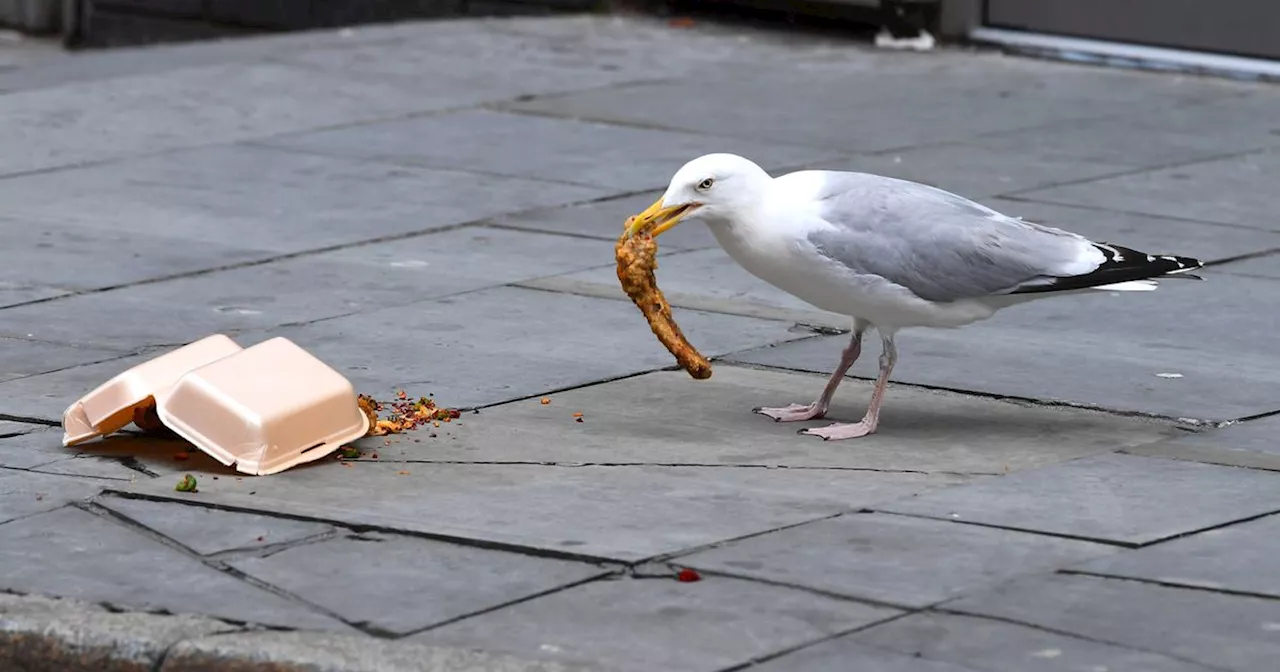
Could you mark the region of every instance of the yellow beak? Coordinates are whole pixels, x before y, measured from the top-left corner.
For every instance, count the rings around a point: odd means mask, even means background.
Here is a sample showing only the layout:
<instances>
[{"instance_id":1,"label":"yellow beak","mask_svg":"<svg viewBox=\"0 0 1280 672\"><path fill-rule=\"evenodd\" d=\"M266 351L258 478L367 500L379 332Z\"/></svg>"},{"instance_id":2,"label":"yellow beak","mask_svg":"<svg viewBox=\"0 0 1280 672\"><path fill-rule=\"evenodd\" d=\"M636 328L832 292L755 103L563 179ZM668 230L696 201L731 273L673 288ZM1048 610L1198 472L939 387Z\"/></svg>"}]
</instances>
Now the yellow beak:
<instances>
[{"instance_id":1,"label":"yellow beak","mask_svg":"<svg viewBox=\"0 0 1280 672\"><path fill-rule=\"evenodd\" d=\"M684 216L701 206L696 203L691 203L663 208L662 203L664 199L660 198L642 212L629 219L626 229L626 234L628 238L643 231L649 230L651 236L656 237L677 224Z\"/></svg>"}]
</instances>

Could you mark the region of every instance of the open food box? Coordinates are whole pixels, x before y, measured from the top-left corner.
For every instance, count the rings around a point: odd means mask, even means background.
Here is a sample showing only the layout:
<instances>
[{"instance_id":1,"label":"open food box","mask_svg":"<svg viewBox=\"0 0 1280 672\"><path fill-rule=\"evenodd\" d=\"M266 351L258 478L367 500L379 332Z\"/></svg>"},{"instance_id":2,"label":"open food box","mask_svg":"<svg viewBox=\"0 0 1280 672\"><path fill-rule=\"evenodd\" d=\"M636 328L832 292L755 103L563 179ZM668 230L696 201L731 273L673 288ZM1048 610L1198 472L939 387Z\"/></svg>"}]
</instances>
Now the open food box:
<instances>
[{"instance_id":1,"label":"open food box","mask_svg":"<svg viewBox=\"0 0 1280 672\"><path fill-rule=\"evenodd\" d=\"M172 351L123 372L72 404L63 414L64 445L75 445L121 430L132 422L144 431L166 427L218 461L247 474L268 475L323 457L369 432L369 417L360 409L353 386L345 377L286 338L274 338L244 349L225 335L213 335Z\"/></svg>"}]
</instances>

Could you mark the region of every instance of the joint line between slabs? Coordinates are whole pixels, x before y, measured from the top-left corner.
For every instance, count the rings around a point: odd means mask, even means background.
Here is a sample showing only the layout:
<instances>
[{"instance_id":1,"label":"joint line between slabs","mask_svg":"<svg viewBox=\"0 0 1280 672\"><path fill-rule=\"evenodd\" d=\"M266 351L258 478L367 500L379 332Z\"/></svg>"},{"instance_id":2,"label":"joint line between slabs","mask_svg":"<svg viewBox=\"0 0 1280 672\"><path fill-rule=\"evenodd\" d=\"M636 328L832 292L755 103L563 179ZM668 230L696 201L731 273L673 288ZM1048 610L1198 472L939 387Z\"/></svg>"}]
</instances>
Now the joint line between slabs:
<instances>
[{"instance_id":1,"label":"joint line between slabs","mask_svg":"<svg viewBox=\"0 0 1280 672\"><path fill-rule=\"evenodd\" d=\"M1032 197L1035 191L1028 191L1026 195L1010 194L992 197L1017 202L1055 206L1112 214L1116 214L1156 219L1164 219L1193 224L1264 233L1277 233L1274 231L1235 223L1191 218L1174 215L1162 214L1125 209L1116 209L1108 207L1088 204L1049 200L1041 198Z\"/></svg>"},{"instance_id":2,"label":"joint line between slabs","mask_svg":"<svg viewBox=\"0 0 1280 672\"><path fill-rule=\"evenodd\" d=\"M1129 549L1137 549L1157 542L1151 542L1147 544L1105 539L1040 530L951 518L932 515L908 513L882 509L874 508L866 509L874 513L920 519L946 522L1027 534L1045 537L1049 537Z\"/></svg>"},{"instance_id":3,"label":"joint line between slabs","mask_svg":"<svg viewBox=\"0 0 1280 672\"><path fill-rule=\"evenodd\" d=\"M219 573L231 577L258 589L304 607L313 612L333 619L375 637L386 638L388 635L378 629L354 622L320 605L311 602L289 591L252 576L223 561L207 558L184 544L150 528L124 514L94 502L76 502L72 506L98 517L107 519L180 553Z\"/></svg>"},{"instance_id":4,"label":"joint line between slabs","mask_svg":"<svg viewBox=\"0 0 1280 672\"><path fill-rule=\"evenodd\" d=\"M1066 630L1055 628L1013 618L978 612L968 611L952 607L939 606L925 611L948 615L954 615L977 618L1030 628L1036 630L1081 641L1097 644L1102 644L1159 656L1220 672L1232 672L1232 670L1213 666L1200 661L1185 658L1169 652L1150 649L1119 641L1097 638Z\"/></svg>"},{"instance_id":5,"label":"joint line between slabs","mask_svg":"<svg viewBox=\"0 0 1280 672\"><path fill-rule=\"evenodd\" d=\"M500 217L514 217L544 210L577 207L651 191L647 189L634 192L608 195L573 201L555 206L536 206L497 215L492 215L429 229L390 234L372 238L277 254L263 250L272 256L167 275L72 292L56 296L30 300L6 306L0 310L53 302L86 295L91 295L176 280L200 277L222 272L267 265L277 262L322 255L334 252L440 234L468 228L504 228L490 221ZM480 289L489 289L504 285L498 284ZM427 301L444 297L431 296ZM518 283L505 283L511 286ZM147 348L156 347L148 344Z\"/></svg>"},{"instance_id":6,"label":"joint line between slabs","mask_svg":"<svg viewBox=\"0 0 1280 672\"><path fill-rule=\"evenodd\" d=\"M890 380L890 385L958 394L1016 404L1022 404L1048 408L1066 408L1097 412L1113 416L1146 419L1186 425L1188 420L1193 421L1197 426L1216 425L1213 421L1190 418L1166 416L1138 411L1115 409L1078 402L1039 399L920 383ZM780 371L821 377L828 375L810 370L784 366L763 364L732 359L727 359L726 364L739 367L767 371ZM844 378L874 383L874 378L849 375ZM722 356L723 359L764 348L754 348ZM820 337L826 334L817 334L811 337ZM786 344L794 341L779 343Z\"/></svg>"},{"instance_id":7,"label":"joint line between slabs","mask_svg":"<svg viewBox=\"0 0 1280 672\"><path fill-rule=\"evenodd\" d=\"M710 469L749 469L815 471L839 471L896 474L963 476L1001 476L1003 472L979 472L935 471L846 466L747 464L701 463L683 462L597 462L517 460L459 460L437 459L367 459L363 458L346 460L355 464L376 464L380 463L493 466L538 466L570 468L598 467L602 468L657 467Z\"/></svg>"},{"instance_id":8,"label":"joint line between slabs","mask_svg":"<svg viewBox=\"0 0 1280 672\"><path fill-rule=\"evenodd\" d=\"M799 651L883 625L920 613L923 610L911 610L852 628L844 630L777 651L755 657L743 663L737 664L718 670L718 672L741 672L755 667L760 664L768 662Z\"/></svg>"},{"instance_id":9,"label":"joint line between slabs","mask_svg":"<svg viewBox=\"0 0 1280 672\"><path fill-rule=\"evenodd\" d=\"M1056 571L1057 574L1069 576L1081 576L1106 580L1125 581L1174 589L1205 592L1229 596L1235 596L1276 601L1280 601L1280 596L1270 594L1224 588L1218 588L1166 581L1142 577L1111 574L1093 571L1064 568Z\"/></svg>"},{"instance_id":10,"label":"joint line between slabs","mask_svg":"<svg viewBox=\"0 0 1280 672\"><path fill-rule=\"evenodd\" d=\"M1028 194L1041 190L1070 186L1076 186L1116 178L1191 166L1202 163L1208 163L1259 154L1267 154L1276 147L1264 147L1252 149L1205 155L1201 157L1170 161L1150 166L1136 167L1103 175L1064 181L997 194L998 198L1010 198Z\"/></svg>"},{"instance_id":11,"label":"joint line between slabs","mask_svg":"<svg viewBox=\"0 0 1280 672\"><path fill-rule=\"evenodd\" d=\"M398 636L404 638L433 630L469 619L485 615L510 607L592 583L611 580L625 576L625 567L613 570L607 571L573 582L557 586L529 595L454 617L413 630Z\"/></svg>"},{"instance_id":12,"label":"joint line between slabs","mask_svg":"<svg viewBox=\"0 0 1280 672\"><path fill-rule=\"evenodd\" d=\"M504 552L525 556L563 560L603 566L625 565L625 562L606 557L572 553L511 543L398 528L382 525L345 521L341 519L276 511L269 511L238 504L181 499L152 494L106 488L103 493L110 496L168 504L200 507L212 510L255 515L306 522L317 522L359 533L369 532L410 537L474 548Z\"/></svg>"}]
</instances>

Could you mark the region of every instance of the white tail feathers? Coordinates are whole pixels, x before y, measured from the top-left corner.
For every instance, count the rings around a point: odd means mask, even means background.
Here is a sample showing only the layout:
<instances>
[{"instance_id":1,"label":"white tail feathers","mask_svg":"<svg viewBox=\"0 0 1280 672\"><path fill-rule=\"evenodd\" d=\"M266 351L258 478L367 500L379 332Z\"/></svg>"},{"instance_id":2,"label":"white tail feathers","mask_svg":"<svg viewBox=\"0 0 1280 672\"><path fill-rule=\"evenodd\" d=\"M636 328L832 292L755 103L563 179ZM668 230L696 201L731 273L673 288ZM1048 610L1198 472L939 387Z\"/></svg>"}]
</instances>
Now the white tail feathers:
<instances>
[{"instance_id":1,"label":"white tail feathers","mask_svg":"<svg viewBox=\"0 0 1280 672\"><path fill-rule=\"evenodd\" d=\"M1153 291L1157 289L1158 283L1153 280L1136 280L1092 287L1090 289L1106 291Z\"/></svg>"}]
</instances>

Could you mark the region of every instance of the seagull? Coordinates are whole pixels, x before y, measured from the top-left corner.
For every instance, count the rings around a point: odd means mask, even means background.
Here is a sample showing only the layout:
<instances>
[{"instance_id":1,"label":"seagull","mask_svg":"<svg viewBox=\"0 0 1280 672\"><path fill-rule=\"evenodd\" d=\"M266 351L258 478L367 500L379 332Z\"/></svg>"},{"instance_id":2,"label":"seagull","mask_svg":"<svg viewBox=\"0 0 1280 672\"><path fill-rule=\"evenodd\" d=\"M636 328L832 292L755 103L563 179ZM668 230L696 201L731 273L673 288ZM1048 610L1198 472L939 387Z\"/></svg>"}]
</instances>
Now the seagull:
<instances>
[{"instance_id":1,"label":"seagull","mask_svg":"<svg viewBox=\"0 0 1280 672\"><path fill-rule=\"evenodd\" d=\"M873 326L883 341L878 375L866 414L859 422L807 428L798 432L836 441L875 434L888 381L897 358L894 334L906 327L956 328L988 318L1003 308L1037 299L1098 291L1154 291L1157 277L1173 277L1203 267L1201 260L1180 256L1148 254L1009 216L953 193L919 183L866 173L803 169L774 178L750 159L718 152L691 160L676 172L663 196L629 222L628 236L650 227L654 237L684 221L702 220L723 249L749 273L818 308L853 318L852 337L820 397L812 403L752 409L781 423L823 418L840 382L861 353L864 331Z\"/></svg>"}]
</instances>

